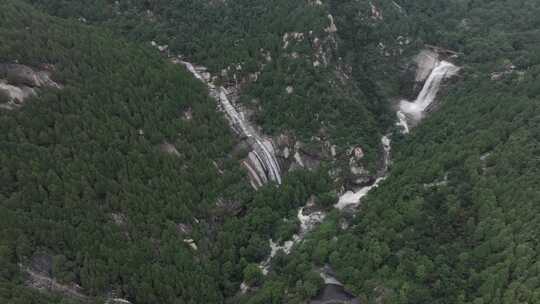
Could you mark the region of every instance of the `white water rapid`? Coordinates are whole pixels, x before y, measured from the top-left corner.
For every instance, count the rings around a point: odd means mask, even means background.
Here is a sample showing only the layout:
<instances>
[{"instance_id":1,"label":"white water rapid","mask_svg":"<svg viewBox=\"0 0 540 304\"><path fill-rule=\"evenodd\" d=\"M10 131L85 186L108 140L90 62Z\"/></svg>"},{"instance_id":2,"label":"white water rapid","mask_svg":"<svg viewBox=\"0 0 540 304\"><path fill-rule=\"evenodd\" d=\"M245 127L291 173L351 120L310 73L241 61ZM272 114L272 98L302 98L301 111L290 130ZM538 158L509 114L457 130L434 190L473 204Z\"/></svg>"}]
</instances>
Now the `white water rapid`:
<instances>
[{"instance_id":1,"label":"white water rapid","mask_svg":"<svg viewBox=\"0 0 540 304\"><path fill-rule=\"evenodd\" d=\"M343 210L346 208L353 208L357 207L360 203L362 198L368 194L372 189L377 188L382 181L386 179L390 160L391 142L389 136L384 136L380 139L384 150L383 161L383 167L376 180L372 185L364 187L356 191L347 191L340 197L338 201L334 206L336 209Z\"/></svg>"},{"instance_id":2,"label":"white water rapid","mask_svg":"<svg viewBox=\"0 0 540 304\"><path fill-rule=\"evenodd\" d=\"M423 117L427 108L432 104L435 99L440 88L440 86L443 80L456 74L460 68L447 61L437 61L434 67L426 81L421 91L415 101L411 102L406 100L402 100L399 105L399 109L397 113L398 121L397 125L401 126L403 133L408 133L410 129L408 119L412 120L414 122L420 121Z\"/></svg>"},{"instance_id":3,"label":"white water rapid","mask_svg":"<svg viewBox=\"0 0 540 304\"><path fill-rule=\"evenodd\" d=\"M259 266L265 275L268 273L271 261L276 254L281 250L286 254L290 253L293 246L303 240L306 234L315 228L319 224L323 221L326 215L323 211L318 211L312 212L308 215L304 215L304 210L306 207L310 207L309 203L307 206L300 208L297 214L297 217L300 222L300 231L296 234L293 235L291 240L285 241L281 246L272 240L268 241L270 242L271 252L267 259L260 264Z\"/></svg>"},{"instance_id":4,"label":"white water rapid","mask_svg":"<svg viewBox=\"0 0 540 304\"><path fill-rule=\"evenodd\" d=\"M259 135L256 131L233 105L229 99L227 89L223 87L217 87L202 75L193 64L184 61L180 61L196 78L203 82L208 86L211 97L218 101L225 113L233 129L238 133L248 138L248 140L253 150L249 155L249 161L254 165L250 167L249 162L243 162L255 181L251 184L256 188L269 180L274 181L281 185L280 168L271 142ZM256 177L252 175L256 173Z\"/></svg>"},{"instance_id":5,"label":"white water rapid","mask_svg":"<svg viewBox=\"0 0 540 304\"><path fill-rule=\"evenodd\" d=\"M271 240L269 240L271 251L270 255L259 265L264 275L268 274L271 262L274 256L281 250L286 254L290 253L294 245L302 241L306 235L325 219L326 213L322 211L315 211L308 214L304 214L305 209L314 206L309 203L298 210L297 217L300 223L300 231L289 240L280 245ZM383 166L379 172L377 180L372 185L364 187L355 192L349 191L342 195L334 206L337 209L342 210L347 207L356 207L360 202L361 198L368 194L370 190L375 188L386 178L390 162L391 141L388 136L383 136L381 139L384 153L383 158ZM327 277L323 279L330 281L335 280L335 278Z\"/></svg>"}]
</instances>

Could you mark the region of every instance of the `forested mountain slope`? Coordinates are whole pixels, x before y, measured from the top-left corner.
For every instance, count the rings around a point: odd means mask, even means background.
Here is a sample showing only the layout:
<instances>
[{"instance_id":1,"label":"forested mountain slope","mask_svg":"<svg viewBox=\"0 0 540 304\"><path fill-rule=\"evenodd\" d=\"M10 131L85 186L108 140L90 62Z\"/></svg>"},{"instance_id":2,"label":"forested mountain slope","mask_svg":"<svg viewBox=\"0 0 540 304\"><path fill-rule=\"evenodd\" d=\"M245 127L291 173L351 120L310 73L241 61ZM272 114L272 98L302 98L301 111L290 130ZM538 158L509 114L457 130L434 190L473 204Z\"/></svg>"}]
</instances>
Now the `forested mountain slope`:
<instances>
[{"instance_id":1,"label":"forested mountain slope","mask_svg":"<svg viewBox=\"0 0 540 304\"><path fill-rule=\"evenodd\" d=\"M447 91L447 96L441 100L439 110L428 117L407 137L394 134L393 164L389 178L364 200L358 214L348 223L338 214L331 215L323 225L291 255L281 260L263 289L254 295L250 303L265 303L279 289L297 285L300 281L296 266L311 262L314 270L327 264L335 271L335 277L365 303L535 303L540 301L538 232L540 198L538 173L539 131L540 24L537 17L540 12L540 5L534 1L399 1L401 9L411 18L406 21L390 18L386 12L394 10L397 3L380 1L378 9L384 20L379 20L382 32L392 28L404 35L414 35L427 43L449 48L460 53L457 63L463 67L460 76ZM370 31L363 20L355 18L355 13L369 3L336 1L334 7L337 24L349 24L349 34ZM348 39L353 43L364 37L359 34Z\"/></svg>"},{"instance_id":2,"label":"forested mountain slope","mask_svg":"<svg viewBox=\"0 0 540 304\"><path fill-rule=\"evenodd\" d=\"M4 75L5 66L48 72L56 85L41 86L18 107L0 107L0 250L0 302L17 303L111 302L115 298L134 303L309 303L324 287L320 269L326 269L363 303L540 303L538 276L539 183L540 3L532 0L493 0L267 1L91 0L5 0L0 5L0 93L9 85L29 85ZM235 102L275 143L284 171L283 184L270 183L254 192L241 165L246 153L242 139L234 135L204 85L171 60L179 58L208 67L214 84L227 86ZM394 102L415 97L423 83L415 82L413 56L428 46L461 68L459 75L444 83L435 109L407 136L395 126ZM372 184L384 169L387 147L380 140L383 133L392 138L392 164L388 178L363 199L357 212L334 210L333 206L343 190ZM315 231L305 234L302 210L327 217ZM52 285L55 292L36 293L39 278ZM301 234L303 239L288 247L286 242ZM314 159L318 166L297 165ZM0 94L1 105L9 96Z\"/></svg>"},{"instance_id":3,"label":"forested mountain slope","mask_svg":"<svg viewBox=\"0 0 540 304\"><path fill-rule=\"evenodd\" d=\"M374 83L369 74L365 73L355 81L351 81L351 62L342 56L340 30L330 12L328 3L317 1L292 1L286 0L258 1L141 1L137 0L113 2L105 1L32 1L57 16L76 18L83 17L87 22L105 25L127 37L147 43L154 41L173 55L182 55L190 61L205 66L225 84L232 89L240 92L239 102L253 112L252 119L277 141L280 136L292 137L290 150L314 154L320 158L329 149L320 147L321 143L328 146L335 145L338 156L347 154L347 150L357 145L362 147L366 155L362 165L373 173L380 149L378 140L391 123L386 100L388 89ZM388 66L388 61L375 62L381 56L375 46L375 51L365 59L382 69ZM294 147L295 141L312 146L303 150ZM366 10L361 13L368 17L371 13ZM370 38L369 42L376 46L377 42Z\"/></svg>"},{"instance_id":4,"label":"forested mountain slope","mask_svg":"<svg viewBox=\"0 0 540 304\"><path fill-rule=\"evenodd\" d=\"M41 278L41 286L53 280L77 300L97 300L115 296L139 303L170 303L177 302L218 303L237 292L246 266L263 260L269 252L268 238L286 238L296 230L296 222L283 222L283 218L296 214L296 208L306 202L310 195L330 190L325 177L303 172L290 175L279 189L271 185L254 193L232 149L235 138L204 87L180 66L168 62L148 47L128 43L104 29L47 16L20 1L12 0L0 3L0 61L4 64L18 64L34 69L46 65L62 88L43 88L20 108L0 111L1 142L0 208L3 219L0 223L1 301L9 303L52 303L66 300L36 296L22 286Z\"/></svg>"},{"instance_id":5,"label":"forested mountain slope","mask_svg":"<svg viewBox=\"0 0 540 304\"><path fill-rule=\"evenodd\" d=\"M231 148L231 139L225 123L200 85L179 68L165 63L158 56L117 39L104 31L99 32L76 23L56 20L42 15L27 6L9 0L1 5L1 62L18 62L33 66L45 63L55 65L54 77L66 87L61 90L48 90L18 111L2 112L2 177L1 188L3 268L8 279L17 273L16 261L25 265L34 254L52 255L52 275L59 281L80 283L89 294L97 294L125 283L134 294L140 289L144 297L152 297L148 278L191 281L182 287L184 299L195 297L194 292L205 286L213 286L206 295L209 302L220 298L215 281L208 279L209 274L216 271L210 263L194 263L194 255L174 228L177 223L191 223L195 217L202 216L217 197L240 188L241 175L238 170L227 170L227 176L220 176L211 161L223 159L224 153ZM160 152L159 144L170 142L182 149L178 157ZM191 106L194 114L191 121L181 120L182 112ZM11 297L21 297L15 289ZM5 290L9 299L10 287Z\"/></svg>"}]
</instances>

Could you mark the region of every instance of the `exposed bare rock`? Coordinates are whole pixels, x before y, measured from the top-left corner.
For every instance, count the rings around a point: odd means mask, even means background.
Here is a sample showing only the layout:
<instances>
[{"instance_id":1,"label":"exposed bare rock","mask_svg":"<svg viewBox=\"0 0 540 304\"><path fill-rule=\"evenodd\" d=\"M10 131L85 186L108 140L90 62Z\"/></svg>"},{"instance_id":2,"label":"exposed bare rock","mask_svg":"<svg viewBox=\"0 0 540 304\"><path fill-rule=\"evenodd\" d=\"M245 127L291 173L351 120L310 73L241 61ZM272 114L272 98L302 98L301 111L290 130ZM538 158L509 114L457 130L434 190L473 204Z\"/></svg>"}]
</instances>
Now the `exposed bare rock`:
<instances>
[{"instance_id":1,"label":"exposed bare rock","mask_svg":"<svg viewBox=\"0 0 540 304\"><path fill-rule=\"evenodd\" d=\"M0 78L7 79L7 82L15 86L44 87L62 88L60 87L62 86L55 82L51 78L51 73L46 70L41 71L37 71L27 66L19 64L0 64Z\"/></svg>"},{"instance_id":2,"label":"exposed bare rock","mask_svg":"<svg viewBox=\"0 0 540 304\"><path fill-rule=\"evenodd\" d=\"M45 290L51 292L59 293L65 296L78 299L79 300L85 300L89 298L83 294L82 288L78 285L74 283L68 284L64 284L60 283L56 280L50 276L50 272L41 271L44 269L37 270L29 267L25 267L19 263L19 266L23 272L27 275L25 283L28 287L39 290Z\"/></svg>"},{"instance_id":3,"label":"exposed bare rock","mask_svg":"<svg viewBox=\"0 0 540 304\"><path fill-rule=\"evenodd\" d=\"M417 67L416 71L415 82L424 82L428 78L432 71L436 66L439 61L439 54L427 49L420 52L414 59L414 61Z\"/></svg>"},{"instance_id":4,"label":"exposed bare rock","mask_svg":"<svg viewBox=\"0 0 540 304\"><path fill-rule=\"evenodd\" d=\"M388 299L391 299L394 292L393 290L382 286L379 286L374 288L375 300L375 304L382 304L387 303Z\"/></svg>"},{"instance_id":5,"label":"exposed bare rock","mask_svg":"<svg viewBox=\"0 0 540 304\"><path fill-rule=\"evenodd\" d=\"M290 151L288 147L285 147L283 150L283 157L286 159L288 159L290 155Z\"/></svg>"},{"instance_id":6,"label":"exposed bare rock","mask_svg":"<svg viewBox=\"0 0 540 304\"><path fill-rule=\"evenodd\" d=\"M183 65L197 78L205 83L209 89L210 96L217 101L220 108L225 114L230 123L231 128L240 136L248 142L252 148L247 157L242 163L248 171L252 187L257 188L260 184L260 182L264 183L271 180L281 184L281 179L280 166L277 159L272 139L262 136L257 128L253 126L246 117L244 109L237 106L234 102L237 89L232 92L223 86L219 86L214 83L207 81L203 75L207 68L199 66L195 66L191 63L176 59L172 61ZM235 70L243 70L242 65L238 64Z\"/></svg>"},{"instance_id":7,"label":"exposed bare rock","mask_svg":"<svg viewBox=\"0 0 540 304\"><path fill-rule=\"evenodd\" d=\"M263 186L264 184L263 182L257 173L254 169L247 161L243 161L242 164L246 169L248 173L249 180L252 187L256 190Z\"/></svg>"},{"instance_id":8,"label":"exposed bare rock","mask_svg":"<svg viewBox=\"0 0 540 304\"><path fill-rule=\"evenodd\" d=\"M187 244L194 250L198 250L198 247L193 239L184 239L183 241Z\"/></svg>"},{"instance_id":9,"label":"exposed bare rock","mask_svg":"<svg viewBox=\"0 0 540 304\"><path fill-rule=\"evenodd\" d=\"M303 41L305 37L304 33L298 32L288 32L284 34L282 38L283 44L283 49L286 49L290 44L290 42L296 41L294 42L299 42Z\"/></svg>"},{"instance_id":10,"label":"exposed bare rock","mask_svg":"<svg viewBox=\"0 0 540 304\"><path fill-rule=\"evenodd\" d=\"M371 9L371 18L378 21L383 21L384 19L382 12L379 8L372 3L370 3Z\"/></svg>"},{"instance_id":11,"label":"exposed bare rock","mask_svg":"<svg viewBox=\"0 0 540 304\"><path fill-rule=\"evenodd\" d=\"M313 37L312 41L313 55L313 66L318 67L322 65L327 67L332 58L332 54L338 48L335 32L338 30L334 23L332 15L327 15L330 20L330 25L323 30L328 34L322 37Z\"/></svg>"},{"instance_id":12,"label":"exposed bare rock","mask_svg":"<svg viewBox=\"0 0 540 304\"><path fill-rule=\"evenodd\" d=\"M359 146L358 146L353 149L353 154L357 161L358 160L359 160L363 158L364 157L364 153L362 148Z\"/></svg>"},{"instance_id":13,"label":"exposed bare rock","mask_svg":"<svg viewBox=\"0 0 540 304\"><path fill-rule=\"evenodd\" d=\"M287 86L286 89L287 94L292 94L294 92L294 88L291 86Z\"/></svg>"},{"instance_id":14,"label":"exposed bare rock","mask_svg":"<svg viewBox=\"0 0 540 304\"><path fill-rule=\"evenodd\" d=\"M182 223L179 223L176 225L176 229L179 234L182 234L189 235L193 232L193 228L191 225Z\"/></svg>"},{"instance_id":15,"label":"exposed bare rock","mask_svg":"<svg viewBox=\"0 0 540 304\"><path fill-rule=\"evenodd\" d=\"M322 160L329 159L329 155L324 146L324 143L320 142L315 142L308 145L304 144L300 142L296 142L295 147L295 151L294 157L296 162L300 167L305 168L311 170L317 169L320 165Z\"/></svg>"},{"instance_id":16,"label":"exposed bare rock","mask_svg":"<svg viewBox=\"0 0 540 304\"><path fill-rule=\"evenodd\" d=\"M309 4L313 6L322 6L323 4L321 0L309 0Z\"/></svg>"},{"instance_id":17,"label":"exposed bare rock","mask_svg":"<svg viewBox=\"0 0 540 304\"><path fill-rule=\"evenodd\" d=\"M222 198L218 198L216 202L216 206L215 213L219 216L234 216L239 215L242 211L242 206L241 202L234 200L226 200Z\"/></svg>"},{"instance_id":18,"label":"exposed bare rock","mask_svg":"<svg viewBox=\"0 0 540 304\"><path fill-rule=\"evenodd\" d=\"M335 145L331 145L331 155L332 157L336 157L337 155L337 146Z\"/></svg>"},{"instance_id":19,"label":"exposed bare rock","mask_svg":"<svg viewBox=\"0 0 540 304\"><path fill-rule=\"evenodd\" d=\"M27 66L19 64L0 64L0 108L11 110L21 107L26 99L37 95L37 89L47 87L60 89L63 87L51 79L51 72L49 72L55 68L51 65L43 65L44 70L35 70Z\"/></svg>"},{"instance_id":20,"label":"exposed bare rock","mask_svg":"<svg viewBox=\"0 0 540 304\"><path fill-rule=\"evenodd\" d=\"M309 302L309 304L360 304L360 300L350 293L342 286L334 284L327 284L319 293L316 297Z\"/></svg>"},{"instance_id":21,"label":"exposed bare rock","mask_svg":"<svg viewBox=\"0 0 540 304\"><path fill-rule=\"evenodd\" d=\"M392 5L393 4L395 8L397 8L399 12L405 14L406 16L406 13L402 6L397 3L394 1L392 1Z\"/></svg>"},{"instance_id":22,"label":"exposed bare rock","mask_svg":"<svg viewBox=\"0 0 540 304\"><path fill-rule=\"evenodd\" d=\"M354 162L351 162L350 166L351 178L350 177L349 183L354 187L361 186L365 186L373 182L374 178L370 172L366 170L363 166L359 165Z\"/></svg>"},{"instance_id":23,"label":"exposed bare rock","mask_svg":"<svg viewBox=\"0 0 540 304\"><path fill-rule=\"evenodd\" d=\"M436 180L430 183L423 184L424 188L431 188L435 187L446 186L448 183L448 173L444 174L444 175L442 179Z\"/></svg>"},{"instance_id":24,"label":"exposed bare rock","mask_svg":"<svg viewBox=\"0 0 540 304\"><path fill-rule=\"evenodd\" d=\"M495 72L492 72L490 75L491 80L496 81L498 81L503 79L507 76L514 74L514 73L522 77L525 75L525 71L518 71L516 66L514 64L510 63L506 63L502 68Z\"/></svg>"},{"instance_id":25,"label":"exposed bare rock","mask_svg":"<svg viewBox=\"0 0 540 304\"><path fill-rule=\"evenodd\" d=\"M174 145L167 142L165 142L160 145L160 150L165 153L174 155L179 156L180 154L179 152Z\"/></svg>"},{"instance_id":26,"label":"exposed bare rock","mask_svg":"<svg viewBox=\"0 0 540 304\"><path fill-rule=\"evenodd\" d=\"M193 118L193 112L191 107L188 108L184 111L182 117L183 115L183 119L187 121L191 121Z\"/></svg>"},{"instance_id":27,"label":"exposed bare rock","mask_svg":"<svg viewBox=\"0 0 540 304\"><path fill-rule=\"evenodd\" d=\"M249 81L254 82L255 82L259 79L259 75L262 73L259 72L254 72L256 73L251 73L248 75Z\"/></svg>"},{"instance_id":28,"label":"exposed bare rock","mask_svg":"<svg viewBox=\"0 0 540 304\"><path fill-rule=\"evenodd\" d=\"M112 217L114 223L118 226L125 226L127 222L127 218L124 214L120 213L111 213L111 217Z\"/></svg>"},{"instance_id":29,"label":"exposed bare rock","mask_svg":"<svg viewBox=\"0 0 540 304\"><path fill-rule=\"evenodd\" d=\"M292 137L290 134L282 133L277 138L276 142L278 146L279 147L283 147L292 145L293 142Z\"/></svg>"},{"instance_id":30,"label":"exposed bare rock","mask_svg":"<svg viewBox=\"0 0 540 304\"><path fill-rule=\"evenodd\" d=\"M369 171L365 169L361 161L364 157L364 153L363 149L359 146L351 148L346 152L349 158L349 165L350 177L348 182L353 186L364 186L372 182L374 179L372 175Z\"/></svg>"},{"instance_id":31,"label":"exposed bare rock","mask_svg":"<svg viewBox=\"0 0 540 304\"><path fill-rule=\"evenodd\" d=\"M338 31L336 24L335 24L333 16L330 14L328 14L328 18L330 22L330 23L326 29L325 27L325 32L330 33L334 33Z\"/></svg>"},{"instance_id":32,"label":"exposed bare rock","mask_svg":"<svg viewBox=\"0 0 540 304\"><path fill-rule=\"evenodd\" d=\"M110 298L106 300L105 304L132 304L131 302L125 299L121 298Z\"/></svg>"},{"instance_id":33,"label":"exposed bare rock","mask_svg":"<svg viewBox=\"0 0 540 304\"><path fill-rule=\"evenodd\" d=\"M305 168L304 162L302 158L302 157L298 151L294 154L294 158L296 162L299 166L303 168L304 166Z\"/></svg>"},{"instance_id":34,"label":"exposed bare rock","mask_svg":"<svg viewBox=\"0 0 540 304\"><path fill-rule=\"evenodd\" d=\"M18 108L22 106L24 101L28 98L36 95L36 91L32 88L24 85L21 85L20 87L8 84L5 80L0 79L0 107L8 110L12 110Z\"/></svg>"},{"instance_id":35,"label":"exposed bare rock","mask_svg":"<svg viewBox=\"0 0 540 304\"><path fill-rule=\"evenodd\" d=\"M267 62L271 62L272 60L272 56L270 51L267 51L262 48L260 50L261 54L264 58L266 61Z\"/></svg>"}]
</instances>

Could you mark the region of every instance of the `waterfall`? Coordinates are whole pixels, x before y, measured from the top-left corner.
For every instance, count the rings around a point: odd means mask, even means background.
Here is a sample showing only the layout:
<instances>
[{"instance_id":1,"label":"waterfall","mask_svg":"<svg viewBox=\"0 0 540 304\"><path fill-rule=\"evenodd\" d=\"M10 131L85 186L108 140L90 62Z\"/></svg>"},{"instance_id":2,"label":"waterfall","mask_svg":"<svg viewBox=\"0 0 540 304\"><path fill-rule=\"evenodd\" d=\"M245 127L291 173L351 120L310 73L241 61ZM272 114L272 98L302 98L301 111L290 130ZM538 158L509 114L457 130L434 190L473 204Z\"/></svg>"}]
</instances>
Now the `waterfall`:
<instances>
[{"instance_id":1,"label":"waterfall","mask_svg":"<svg viewBox=\"0 0 540 304\"><path fill-rule=\"evenodd\" d=\"M259 264L259 267L262 271L264 275L267 275L269 271L272 259L274 258L278 251L282 251L288 255L291 251L294 245L302 241L303 241L304 237L325 219L326 213L322 211L318 211L312 212L306 215L304 213L305 208L310 206L308 202L308 205L300 208L297 213L297 218L300 223L300 231L293 235L291 239L284 242L282 246L270 239L269 242L271 249L271 254L264 261Z\"/></svg>"},{"instance_id":2,"label":"waterfall","mask_svg":"<svg viewBox=\"0 0 540 304\"><path fill-rule=\"evenodd\" d=\"M334 206L336 209L343 210L347 208L353 208L357 207L360 203L362 198L366 196L371 190L378 187L380 183L386 179L390 162L391 141L388 136L384 136L381 138L381 142L383 149L383 165L382 169L377 176L377 178L374 183L368 186L361 188L356 191L348 191L341 195L338 201Z\"/></svg>"},{"instance_id":3,"label":"waterfall","mask_svg":"<svg viewBox=\"0 0 540 304\"><path fill-rule=\"evenodd\" d=\"M399 110L397 114L399 122L396 124L402 127L404 133L409 133L409 128L407 118L411 119L416 122L422 119L426 109L432 104L436 97L443 79L453 76L459 71L459 67L457 67L451 63L446 61L438 61L430 74L417 98L413 103L406 100L402 100L399 105Z\"/></svg>"},{"instance_id":4,"label":"waterfall","mask_svg":"<svg viewBox=\"0 0 540 304\"><path fill-rule=\"evenodd\" d=\"M269 140L262 137L255 130L243 117L236 109L228 98L228 92L226 88L222 87L217 87L203 77L190 62L180 61L195 77L206 84L210 90L210 96L219 102L226 114L231 125L236 132L248 138L248 141L251 145L253 150L249 155L249 159L255 168L248 168L250 173L257 172L259 181L267 182L268 179L281 185L280 167L274 152L272 144ZM247 161L244 165L248 166Z\"/></svg>"}]
</instances>

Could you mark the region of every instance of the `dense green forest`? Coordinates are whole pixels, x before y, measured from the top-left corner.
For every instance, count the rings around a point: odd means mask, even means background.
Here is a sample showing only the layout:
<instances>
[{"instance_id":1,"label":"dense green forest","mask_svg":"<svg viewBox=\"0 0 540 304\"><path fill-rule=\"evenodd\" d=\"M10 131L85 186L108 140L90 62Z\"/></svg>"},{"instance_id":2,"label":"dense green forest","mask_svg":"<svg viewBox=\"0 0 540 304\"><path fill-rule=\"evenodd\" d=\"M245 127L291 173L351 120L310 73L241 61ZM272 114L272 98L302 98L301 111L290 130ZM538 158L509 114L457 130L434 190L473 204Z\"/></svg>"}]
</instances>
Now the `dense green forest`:
<instances>
[{"instance_id":1,"label":"dense green forest","mask_svg":"<svg viewBox=\"0 0 540 304\"><path fill-rule=\"evenodd\" d=\"M369 3L336 1L334 8L339 27L352 35L345 41L359 46L364 32L380 35L386 31L416 36L424 42L453 49L461 54L457 61L463 68L461 75L448 91L440 110L432 115L408 137L394 133L394 159L390 177L364 201L361 209L346 231L342 229L343 218L336 212L293 253L279 261L264 287L251 299L250 303L268 303L272 294L284 294L286 289L297 285L302 279L296 267L310 261L314 269L329 263L349 290L366 303L540 303L538 223L540 219L539 138L540 64L540 4L534 1L399 1L410 18L405 19L392 18L370 29L366 21L353 18L353 12ZM381 1L379 9L390 13L393 3ZM363 56L347 49L354 56Z\"/></svg>"},{"instance_id":2,"label":"dense green forest","mask_svg":"<svg viewBox=\"0 0 540 304\"><path fill-rule=\"evenodd\" d=\"M339 36L326 30L330 25L327 4L315 5L315 1L265 0L217 1L181 1L173 0L153 1L133 0L114 3L110 1L52 1L30 0L55 15L75 19L83 16L87 22L106 26L125 37L146 43L153 41L168 46L171 53L184 55L192 62L207 66L214 74L221 75L221 70L232 68L226 77L220 77L223 82L235 82L233 78L246 79L259 72L258 81L243 83L240 101L256 111L255 121L270 135L278 135L284 132L290 132L305 142L311 141L315 136L327 135L338 148L343 150L353 145L361 145L367 153L366 164L374 165L380 136L392 122L387 107L388 90L375 83L373 79L364 73L356 82L344 81L347 68L339 53L341 41ZM382 67L387 66L387 61L381 62L379 52L365 56L367 62L379 60L376 66ZM377 44L375 36L364 43ZM287 94L286 90L289 86L295 89L292 94ZM293 33L302 33L301 38L292 38Z\"/></svg>"},{"instance_id":3,"label":"dense green forest","mask_svg":"<svg viewBox=\"0 0 540 304\"><path fill-rule=\"evenodd\" d=\"M180 67L167 62L150 48L126 42L104 29L46 16L20 1L8 1L1 4L0 18L0 61L7 63L17 62L33 67L43 64L54 65L54 79L64 85L63 89L44 89L19 110L1 112L1 171L0 200L3 219L0 223L1 300L10 303L34 303L55 302L19 289L27 276L22 269L43 257L51 261L46 272L61 284L80 284L86 295L102 298L110 292L138 303L218 303L237 292L247 266L264 260L269 252L268 238L286 239L295 231L296 223L281 220L295 215L297 207L303 205L312 194L331 191L331 183L322 172L298 172L287 177L279 189L272 185L255 193L250 187L237 159L231 154L234 139L224 119L203 86ZM179 152L171 155L161 151L160 145L166 142L173 144ZM186 109L191 109L194 118L187 120L182 118ZM199 249L193 250L185 239L192 239Z\"/></svg>"},{"instance_id":4,"label":"dense green forest","mask_svg":"<svg viewBox=\"0 0 540 304\"><path fill-rule=\"evenodd\" d=\"M323 283L316 269L329 264L346 287L364 303L540 303L539 229L540 217L540 132L540 2L532 0L378 0L287 1L104 0L7 0L0 2L0 63L17 63L36 68L45 64L54 67L53 78L63 89L42 89L18 110L0 110L0 303L104 303L111 295L137 303L304 303L319 292ZM362 207L353 215L329 210L337 186L323 163L321 170L289 172L280 187L270 184L253 192L234 149L238 141L204 87L180 66L171 63L150 46L150 41L167 44L171 55L181 54L220 76L223 69L233 68L218 81L226 83L258 73L257 81L242 83L240 102L256 110L255 121L273 136L289 130L306 141L322 133L342 148L359 143L366 149L369 166L375 166L380 135L391 131L394 117L389 101L412 89L406 71L411 58L428 43L458 52L453 61L462 68L460 75L447 85L439 108L408 136L393 132L393 162L390 176L362 202ZM278 252L266 277L257 266L271 251L267 240L285 241L299 229L295 214L312 196L330 212L325 221L288 255ZM64 286L81 285L82 299L28 289L29 268L42 266L46 275ZM239 292L242 281L253 287L245 296ZM338 31L327 30L330 12ZM171 144L178 153L164 153L163 144ZM303 39L283 39L293 33L304 33ZM294 87L292 95L284 88ZM194 117L185 119L188 110Z\"/></svg>"}]
</instances>

